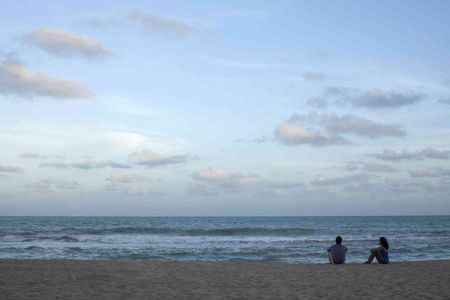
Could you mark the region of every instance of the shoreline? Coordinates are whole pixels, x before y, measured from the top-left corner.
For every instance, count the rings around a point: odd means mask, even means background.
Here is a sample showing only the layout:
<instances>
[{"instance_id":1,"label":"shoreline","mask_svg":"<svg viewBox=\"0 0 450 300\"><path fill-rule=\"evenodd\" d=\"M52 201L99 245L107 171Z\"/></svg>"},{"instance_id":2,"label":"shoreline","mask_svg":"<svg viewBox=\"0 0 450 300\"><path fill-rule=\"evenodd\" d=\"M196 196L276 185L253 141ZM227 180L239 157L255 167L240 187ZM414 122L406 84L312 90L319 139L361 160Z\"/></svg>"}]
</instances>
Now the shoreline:
<instances>
[{"instance_id":1,"label":"shoreline","mask_svg":"<svg viewBox=\"0 0 450 300\"><path fill-rule=\"evenodd\" d=\"M193 261L184 262L174 261L138 260L110 260L0 259L0 294L3 299L60 299L65 298L82 299L254 299L296 299L300 298L317 299L355 298L362 299L400 298L419 299L429 298L438 299L446 299L450 293L450 260L437 260L410 262L394 262L388 265L351 263L343 265L317 264L294 264L255 262L215 262Z\"/></svg>"},{"instance_id":2,"label":"shoreline","mask_svg":"<svg viewBox=\"0 0 450 300\"><path fill-rule=\"evenodd\" d=\"M130 262L168 263L202 263L209 264L207 263L220 264L259 264L263 265L267 264L272 265L307 266L311 266L330 265L325 256L324 257L323 262L317 263L292 263L288 262L264 260L265 261L239 259L223 260L219 260L215 261L211 260L165 260L140 258L136 259L123 258L119 259L111 258L82 259L78 258L9 258L0 258L0 264L5 261L28 262L26 261L37 262L49 262L47 261L56 262L108 262L119 262L123 263ZM391 261L389 265L413 264L416 263L429 263L448 262L450 265L450 258L445 258L443 259L434 259L403 261ZM339 265L341 266L365 264L363 260L360 262L347 262L344 264ZM375 258L371 265L377 265L378 263Z\"/></svg>"}]
</instances>

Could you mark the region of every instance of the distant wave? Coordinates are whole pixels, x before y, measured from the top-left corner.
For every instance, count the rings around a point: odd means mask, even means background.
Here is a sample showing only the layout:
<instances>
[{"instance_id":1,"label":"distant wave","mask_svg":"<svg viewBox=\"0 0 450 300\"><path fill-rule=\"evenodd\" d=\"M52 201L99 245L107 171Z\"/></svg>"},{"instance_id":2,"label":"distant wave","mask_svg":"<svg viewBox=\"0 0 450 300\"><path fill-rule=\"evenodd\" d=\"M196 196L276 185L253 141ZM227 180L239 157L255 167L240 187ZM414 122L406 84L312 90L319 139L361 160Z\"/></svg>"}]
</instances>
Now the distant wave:
<instances>
[{"instance_id":1,"label":"distant wave","mask_svg":"<svg viewBox=\"0 0 450 300\"><path fill-rule=\"evenodd\" d=\"M175 228L165 227L116 227L114 228L110 228L90 230L85 230L81 231L81 233L86 234L116 234L123 233L136 234L140 234L151 233L156 234L161 233L159 234L175 233L179 231Z\"/></svg>"},{"instance_id":2,"label":"distant wave","mask_svg":"<svg viewBox=\"0 0 450 300\"><path fill-rule=\"evenodd\" d=\"M287 235L291 236L302 235L311 233L315 231L314 229L306 228L275 228L243 227L233 227L231 228L203 229L189 229L184 232L185 235L196 236L206 235L207 236L221 236L244 235L258 235L256 236L273 235L280 236Z\"/></svg>"},{"instance_id":3,"label":"distant wave","mask_svg":"<svg viewBox=\"0 0 450 300\"><path fill-rule=\"evenodd\" d=\"M63 236L55 238L55 240L67 242L76 242L80 241L76 238L69 236Z\"/></svg>"},{"instance_id":4,"label":"distant wave","mask_svg":"<svg viewBox=\"0 0 450 300\"><path fill-rule=\"evenodd\" d=\"M44 250L44 248L36 246L28 246L30 247L26 247L25 250Z\"/></svg>"},{"instance_id":5,"label":"distant wave","mask_svg":"<svg viewBox=\"0 0 450 300\"><path fill-rule=\"evenodd\" d=\"M313 232L316 230L309 228L274 228L252 227L241 227L219 228L206 229L204 228L197 228L185 229L170 227L117 227L111 228L89 230L84 230L79 233L84 234L100 235L109 234L176 234L186 236L223 236L244 235L249 236L253 235L262 236L268 235L289 236L305 235Z\"/></svg>"}]
</instances>

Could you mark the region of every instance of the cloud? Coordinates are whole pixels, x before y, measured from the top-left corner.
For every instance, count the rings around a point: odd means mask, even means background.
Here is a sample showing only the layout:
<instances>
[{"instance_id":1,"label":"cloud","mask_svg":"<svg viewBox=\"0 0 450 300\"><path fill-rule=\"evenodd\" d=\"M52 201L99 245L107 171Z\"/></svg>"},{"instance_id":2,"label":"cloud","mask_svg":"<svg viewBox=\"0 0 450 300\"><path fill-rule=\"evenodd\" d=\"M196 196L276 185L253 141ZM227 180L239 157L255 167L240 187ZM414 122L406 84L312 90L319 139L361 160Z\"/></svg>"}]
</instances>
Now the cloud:
<instances>
[{"instance_id":1,"label":"cloud","mask_svg":"<svg viewBox=\"0 0 450 300\"><path fill-rule=\"evenodd\" d=\"M353 175L339 176L335 177L321 176L318 177L312 181L311 182L312 185L321 186L331 186L347 184L365 184L369 183L370 176L366 174L355 174Z\"/></svg>"},{"instance_id":2,"label":"cloud","mask_svg":"<svg viewBox=\"0 0 450 300\"><path fill-rule=\"evenodd\" d=\"M325 75L321 73L315 72L304 72L302 75L302 79L306 81L324 81L325 79Z\"/></svg>"},{"instance_id":3,"label":"cloud","mask_svg":"<svg viewBox=\"0 0 450 300\"><path fill-rule=\"evenodd\" d=\"M450 96L446 98L442 98L437 102L444 104L450 105Z\"/></svg>"},{"instance_id":4,"label":"cloud","mask_svg":"<svg viewBox=\"0 0 450 300\"><path fill-rule=\"evenodd\" d=\"M113 173L108 177L104 180L108 181L113 184L123 184L134 183L144 181L150 181L150 179L145 176L137 174L121 174Z\"/></svg>"},{"instance_id":5,"label":"cloud","mask_svg":"<svg viewBox=\"0 0 450 300\"><path fill-rule=\"evenodd\" d=\"M415 182L408 181L403 179L390 179L388 178L384 180L384 184L379 187L392 193L402 194L407 193L415 193L419 192L422 187L419 183Z\"/></svg>"},{"instance_id":6,"label":"cloud","mask_svg":"<svg viewBox=\"0 0 450 300\"><path fill-rule=\"evenodd\" d=\"M435 159L449 159L450 151L450 150L440 150L428 147L421 150L420 153L425 157Z\"/></svg>"},{"instance_id":7,"label":"cloud","mask_svg":"<svg viewBox=\"0 0 450 300\"><path fill-rule=\"evenodd\" d=\"M373 89L364 92L351 100L354 106L360 106L372 109L387 108L394 108L406 106L418 103L420 101L425 97L422 94L411 92L384 91L380 89Z\"/></svg>"},{"instance_id":8,"label":"cloud","mask_svg":"<svg viewBox=\"0 0 450 300\"><path fill-rule=\"evenodd\" d=\"M402 179L385 179L383 188L388 191L392 193L404 194L405 193L415 194L421 191L425 191L426 193L447 194L450 192L450 180L447 178L442 178L441 180L435 181L418 181L416 180L410 181Z\"/></svg>"},{"instance_id":9,"label":"cloud","mask_svg":"<svg viewBox=\"0 0 450 300\"><path fill-rule=\"evenodd\" d=\"M160 191L156 191L155 189L148 187L131 187L125 192L129 195L142 196L153 196L158 197L163 196L166 194L165 193Z\"/></svg>"},{"instance_id":10,"label":"cloud","mask_svg":"<svg viewBox=\"0 0 450 300\"><path fill-rule=\"evenodd\" d=\"M187 155L182 155L162 157L157 153L147 149L145 149L139 152L132 153L129 157L129 161L135 164L143 165L149 167L153 167L166 165L177 164L181 164L187 162L195 158Z\"/></svg>"},{"instance_id":11,"label":"cloud","mask_svg":"<svg viewBox=\"0 0 450 300\"><path fill-rule=\"evenodd\" d=\"M109 192L119 193L121 194L133 196L149 196L158 197L163 196L167 193L160 191L158 191L151 187L147 186L131 186L127 185L125 189L123 185L113 184L112 184L105 186L104 191Z\"/></svg>"},{"instance_id":12,"label":"cloud","mask_svg":"<svg viewBox=\"0 0 450 300\"><path fill-rule=\"evenodd\" d=\"M401 129L399 125L389 124L383 124L376 122L350 114L341 116L334 114L325 114L309 113L308 115L296 114L292 115L289 121L292 122L301 121L307 121L313 123L317 123L331 133L336 134L341 134L348 133L374 138L385 136L402 137L407 134Z\"/></svg>"},{"instance_id":13,"label":"cloud","mask_svg":"<svg viewBox=\"0 0 450 300\"><path fill-rule=\"evenodd\" d=\"M51 54L63 57L80 56L90 59L102 59L111 55L111 52L108 50L98 42L89 38L77 34L68 30L60 29L38 28L38 29L26 35L25 40L29 43Z\"/></svg>"},{"instance_id":14,"label":"cloud","mask_svg":"<svg viewBox=\"0 0 450 300\"><path fill-rule=\"evenodd\" d=\"M445 180L443 179L439 181L429 182L423 182L420 186L426 191L432 193L444 193L445 195L449 195L447 194L450 193L450 180Z\"/></svg>"},{"instance_id":15,"label":"cloud","mask_svg":"<svg viewBox=\"0 0 450 300\"><path fill-rule=\"evenodd\" d=\"M352 143L350 141L338 135L328 135L321 132L312 132L305 129L292 124L285 123L278 126L275 131L275 135L283 144L290 145L301 145L308 144L313 146L320 147L335 145L349 145Z\"/></svg>"},{"instance_id":16,"label":"cloud","mask_svg":"<svg viewBox=\"0 0 450 300\"><path fill-rule=\"evenodd\" d=\"M382 153L378 154L374 154L370 155L378 159L385 160L393 161L410 160L417 160L422 158L421 154L417 152L412 152L408 150L404 149L400 152L397 152L393 150L389 149L385 149Z\"/></svg>"},{"instance_id":17,"label":"cloud","mask_svg":"<svg viewBox=\"0 0 450 300\"><path fill-rule=\"evenodd\" d=\"M339 87L328 87L320 96L310 99L309 104L316 106L320 105L325 106L330 103L339 104L349 104L355 107L362 107L373 110L382 109L393 109L413 105L420 102L425 98L424 94L411 91L402 91L384 90L376 88L363 91L355 88Z\"/></svg>"},{"instance_id":18,"label":"cloud","mask_svg":"<svg viewBox=\"0 0 450 300\"><path fill-rule=\"evenodd\" d=\"M240 188L252 186L256 185L258 182L258 177L254 175L245 175L238 173L229 173L224 170L220 168L208 168L207 170L196 172L192 176L194 180L206 182L212 185L217 186L224 188Z\"/></svg>"},{"instance_id":19,"label":"cloud","mask_svg":"<svg viewBox=\"0 0 450 300\"><path fill-rule=\"evenodd\" d=\"M73 163L63 163L59 162L51 163L42 163L38 166L41 167L50 167L54 168L63 169L73 168L85 170L98 169L107 168L107 167L111 168L124 169L130 168L130 166L125 164L119 163L112 161L85 161L87 162Z\"/></svg>"},{"instance_id":20,"label":"cloud","mask_svg":"<svg viewBox=\"0 0 450 300\"><path fill-rule=\"evenodd\" d=\"M383 164L375 163L364 163L362 169L363 171L379 173L389 173L396 172L397 170L397 169L391 166Z\"/></svg>"},{"instance_id":21,"label":"cloud","mask_svg":"<svg viewBox=\"0 0 450 300\"><path fill-rule=\"evenodd\" d=\"M421 170L414 170L410 171L410 176L413 177L445 177L450 176L450 169L446 169L441 167L429 167L429 168Z\"/></svg>"},{"instance_id":22,"label":"cloud","mask_svg":"<svg viewBox=\"0 0 450 300\"><path fill-rule=\"evenodd\" d=\"M26 98L41 97L48 97L61 100L80 98L87 98L91 96L90 90L78 83L50 76L42 72L33 73L24 65L18 62L9 61L5 61L0 64L0 94L7 95L14 95Z\"/></svg>"},{"instance_id":23,"label":"cloud","mask_svg":"<svg viewBox=\"0 0 450 300\"><path fill-rule=\"evenodd\" d=\"M23 173L23 169L19 167L13 166L1 165L0 163L0 173Z\"/></svg>"},{"instance_id":24,"label":"cloud","mask_svg":"<svg viewBox=\"0 0 450 300\"><path fill-rule=\"evenodd\" d=\"M316 96L318 97L311 97L307 102L307 104L314 107L318 109L323 109L327 107L329 103L328 102L326 98L324 97Z\"/></svg>"},{"instance_id":25,"label":"cloud","mask_svg":"<svg viewBox=\"0 0 450 300\"><path fill-rule=\"evenodd\" d=\"M70 181L54 179L45 179L37 182L31 183L26 185L26 188L28 188L36 191L42 193L50 193L56 191L54 190L63 189L65 190L70 189L76 189L80 187L80 183L75 181Z\"/></svg>"},{"instance_id":26,"label":"cloud","mask_svg":"<svg viewBox=\"0 0 450 300\"><path fill-rule=\"evenodd\" d=\"M436 159L445 160L449 159L450 150L440 150L428 147L421 150L413 151L408 150L404 149L398 152L390 149L385 149L382 153L378 154L372 154L370 155L378 159L391 161L414 160L420 160L424 158Z\"/></svg>"},{"instance_id":27,"label":"cloud","mask_svg":"<svg viewBox=\"0 0 450 300\"><path fill-rule=\"evenodd\" d=\"M191 26L183 22L154 15L146 13L138 12L134 12L129 15L129 20L133 23L137 24L143 28L144 33L151 34L160 34L171 37L182 38L184 37L194 29Z\"/></svg>"},{"instance_id":28,"label":"cloud","mask_svg":"<svg viewBox=\"0 0 450 300\"><path fill-rule=\"evenodd\" d=\"M255 138L251 141L254 143L263 143L268 142L271 138L269 136L263 135L263 136L256 138Z\"/></svg>"},{"instance_id":29,"label":"cloud","mask_svg":"<svg viewBox=\"0 0 450 300\"><path fill-rule=\"evenodd\" d=\"M55 155L46 155L34 153L22 153L20 156L20 158L33 159L57 159L61 158L61 156Z\"/></svg>"},{"instance_id":30,"label":"cloud","mask_svg":"<svg viewBox=\"0 0 450 300\"><path fill-rule=\"evenodd\" d=\"M389 165L377 163L369 162L364 162L358 161L360 162L348 162L345 166L344 164L344 169L351 172L358 171L362 171L374 173L392 173L398 171L397 169Z\"/></svg>"},{"instance_id":31,"label":"cloud","mask_svg":"<svg viewBox=\"0 0 450 300\"><path fill-rule=\"evenodd\" d=\"M347 163L344 167L345 170L350 171L356 171L360 169L358 165L359 164L354 162L351 162Z\"/></svg>"}]
</instances>

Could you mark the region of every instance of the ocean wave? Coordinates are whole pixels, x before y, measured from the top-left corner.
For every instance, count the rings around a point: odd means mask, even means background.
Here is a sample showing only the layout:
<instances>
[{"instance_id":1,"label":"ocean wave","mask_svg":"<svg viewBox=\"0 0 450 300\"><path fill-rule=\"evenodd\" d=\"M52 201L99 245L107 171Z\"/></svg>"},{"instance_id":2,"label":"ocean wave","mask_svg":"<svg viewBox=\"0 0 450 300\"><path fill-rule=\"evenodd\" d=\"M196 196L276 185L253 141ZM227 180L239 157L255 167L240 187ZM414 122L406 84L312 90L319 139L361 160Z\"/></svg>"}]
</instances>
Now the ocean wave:
<instances>
[{"instance_id":1,"label":"ocean wave","mask_svg":"<svg viewBox=\"0 0 450 300\"><path fill-rule=\"evenodd\" d=\"M24 249L26 250L44 250L44 248L37 246L29 246Z\"/></svg>"},{"instance_id":2,"label":"ocean wave","mask_svg":"<svg viewBox=\"0 0 450 300\"><path fill-rule=\"evenodd\" d=\"M55 238L54 239L54 240L68 242L76 242L80 241L76 238L69 236L63 236Z\"/></svg>"},{"instance_id":3,"label":"ocean wave","mask_svg":"<svg viewBox=\"0 0 450 300\"><path fill-rule=\"evenodd\" d=\"M191 229L184 231L183 235L196 236L231 236L236 235L253 236L251 235L260 236L268 235L283 236L295 236L308 234L313 232L316 230L309 228L273 228L251 227L233 227L229 228L203 229Z\"/></svg>"},{"instance_id":4,"label":"ocean wave","mask_svg":"<svg viewBox=\"0 0 450 300\"><path fill-rule=\"evenodd\" d=\"M294 236L305 235L313 232L316 230L309 228L275 228L253 227L240 227L218 228L193 228L189 229L170 227L113 227L115 228L93 229L81 230L76 233L82 234L95 235L120 234L173 234L185 236L264 236L268 235L271 236Z\"/></svg>"},{"instance_id":5,"label":"ocean wave","mask_svg":"<svg viewBox=\"0 0 450 300\"><path fill-rule=\"evenodd\" d=\"M82 233L89 234L93 234L93 235L97 234L101 235L102 234L118 234L122 233L135 234L143 234L147 233L160 234L174 233L178 231L177 229L168 227L117 227L113 228L109 228L93 230L86 230L82 231Z\"/></svg>"},{"instance_id":6,"label":"ocean wave","mask_svg":"<svg viewBox=\"0 0 450 300\"><path fill-rule=\"evenodd\" d=\"M81 252L84 250L80 247L69 247L65 249L69 252Z\"/></svg>"}]
</instances>

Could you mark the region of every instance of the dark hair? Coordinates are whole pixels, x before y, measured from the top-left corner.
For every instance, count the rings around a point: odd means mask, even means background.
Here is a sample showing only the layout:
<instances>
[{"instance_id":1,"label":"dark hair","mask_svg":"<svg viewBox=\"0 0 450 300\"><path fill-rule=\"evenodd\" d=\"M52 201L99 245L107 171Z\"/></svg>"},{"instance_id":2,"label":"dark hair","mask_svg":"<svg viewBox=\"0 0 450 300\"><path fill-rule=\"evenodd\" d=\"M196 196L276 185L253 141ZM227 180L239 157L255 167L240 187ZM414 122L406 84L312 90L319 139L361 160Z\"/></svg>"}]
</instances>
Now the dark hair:
<instances>
[{"instance_id":1,"label":"dark hair","mask_svg":"<svg viewBox=\"0 0 450 300\"><path fill-rule=\"evenodd\" d=\"M389 245L386 238L384 237L380 237L379 242L380 240L381 245L386 249L388 250L389 249Z\"/></svg>"},{"instance_id":2,"label":"dark hair","mask_svg":"<svg viewBox=\"0 0 450 300\"><path fill-rule=\"evenodd\" d=\"M335 242L336 240L336 244L341 244L342 242L342 237L341 236L337 236Z\"/></svg>"}]
</instances>

